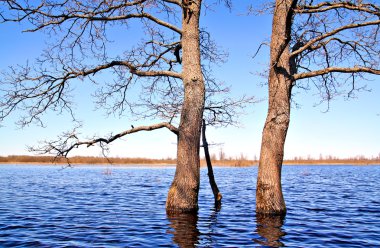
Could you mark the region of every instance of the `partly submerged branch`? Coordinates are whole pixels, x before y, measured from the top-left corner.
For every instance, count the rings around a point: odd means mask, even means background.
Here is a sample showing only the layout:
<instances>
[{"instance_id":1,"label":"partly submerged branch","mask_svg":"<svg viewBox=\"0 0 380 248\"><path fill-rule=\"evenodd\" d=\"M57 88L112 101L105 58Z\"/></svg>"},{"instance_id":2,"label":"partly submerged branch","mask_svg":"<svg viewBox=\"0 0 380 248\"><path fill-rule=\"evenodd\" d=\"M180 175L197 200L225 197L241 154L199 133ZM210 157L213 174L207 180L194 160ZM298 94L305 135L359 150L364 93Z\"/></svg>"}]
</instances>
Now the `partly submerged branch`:
<instances>
[{"instance_id":1,"label":"partly submerged branch","mask_svg":"<svg viewBox=\"0 0 380 248\"><path fill-rule=\"evenodd\" d=\"M207 139L206 138L206 122L204 118L202 121L202 140L205 156L206 164L208 169L208 173L209 181L211 187L214 195L215 205L217 209L221 206L222 195L220 192L216 183L213 171L212 164L209 152Z\"/></svg>"}]
</instances>

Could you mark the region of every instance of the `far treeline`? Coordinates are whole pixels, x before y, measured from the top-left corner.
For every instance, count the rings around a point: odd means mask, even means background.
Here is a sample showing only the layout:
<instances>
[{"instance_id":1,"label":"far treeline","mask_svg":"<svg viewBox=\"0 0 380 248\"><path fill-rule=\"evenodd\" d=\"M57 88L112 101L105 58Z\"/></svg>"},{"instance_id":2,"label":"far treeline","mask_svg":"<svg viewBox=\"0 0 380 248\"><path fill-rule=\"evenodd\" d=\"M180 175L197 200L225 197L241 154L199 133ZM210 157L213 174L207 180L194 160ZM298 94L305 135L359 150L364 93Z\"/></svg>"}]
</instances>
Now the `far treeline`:
<instances>
[{"instance_id":1,"label":"far treeline","mask_svg":"<svg viewBox=\"0 0 380 248\"><path fill-rule=\"evenodd\" d=\"M175 165L177 161L172 158L157 159L143 158L125 158L113 157L105 158L107 157L84 156L76 156L66 159L66 158L50 156L38 156L16 155L12 155L10 156L0 156L0 163L7 164L50 164L67 165L68 163L76 165L84 164L89 165L110 165L114 166L123 165ZM290 160L284 160L284 165L343 165L341 164L350 165L380 165L380 157L372 158L367 158L363 156L359 156L352 158L336 158L332 156L326 156L326 158L315 159L309 158L296 157ZM214 158L211 160L214 166L240 167L257 166L259 161L257 160L250 160L243 157L219 159ZM201 159L201 167L206 165L205 159Z\"/></svg>"}]
</instances>

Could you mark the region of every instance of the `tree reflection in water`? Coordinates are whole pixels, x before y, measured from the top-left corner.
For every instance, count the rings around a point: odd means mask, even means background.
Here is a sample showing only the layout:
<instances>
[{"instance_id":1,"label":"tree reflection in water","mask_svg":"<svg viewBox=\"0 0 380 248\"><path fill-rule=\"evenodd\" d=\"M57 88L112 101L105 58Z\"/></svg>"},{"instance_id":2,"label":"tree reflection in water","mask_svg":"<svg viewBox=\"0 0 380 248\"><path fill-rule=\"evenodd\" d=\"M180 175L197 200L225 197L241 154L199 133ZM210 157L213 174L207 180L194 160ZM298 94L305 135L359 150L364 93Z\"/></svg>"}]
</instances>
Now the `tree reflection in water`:
<instances>
[{"instance_id":1,"label":"tree reflection in water","mask_svg":"<svg viewBox=\"0 0 380 248\"><path fill-rule=\"evenodd\" d=\"M180 247L194 247L198 244L198 240L200 235L200 233L197 227L198 217L198 213L167 213L167 217L170 222L170 226L173 230L167 232L173 234L173 243L177 244Z\"/></svg>"},{"instance_id":2,"label":"tree reflection in water","mask_svg":"<svg viewBox=\"0 0 380 248\"><path fill-rule=\"evenodd\" d=\"M217 247L218 242L218 238L217 231L218 215L221 208L221 202L218 202L220 203L214 205L214 207L209 211L211 211L209 216L207 220L207 225L205 225L207 231L203 233L202 234L202 243L203 241L208 244L207 247Z\"/></svg>"},{"instance_id":3,"label":"tree reflection in water","mask_svg":"<svg viewBox=\"0 0 380 248\"><path fill-rule=\"evenodd\" d=\"M254 239L255 242L261 245L272 247L281 247L285 246L280 240L281 238L287 234L282 230L283 223L284 225L284 220L285 216L283 215L269 215L257 214L256 216L256 220L257 226L256 231L261 238L259 239Z\"/></svg>"}]
</instances>

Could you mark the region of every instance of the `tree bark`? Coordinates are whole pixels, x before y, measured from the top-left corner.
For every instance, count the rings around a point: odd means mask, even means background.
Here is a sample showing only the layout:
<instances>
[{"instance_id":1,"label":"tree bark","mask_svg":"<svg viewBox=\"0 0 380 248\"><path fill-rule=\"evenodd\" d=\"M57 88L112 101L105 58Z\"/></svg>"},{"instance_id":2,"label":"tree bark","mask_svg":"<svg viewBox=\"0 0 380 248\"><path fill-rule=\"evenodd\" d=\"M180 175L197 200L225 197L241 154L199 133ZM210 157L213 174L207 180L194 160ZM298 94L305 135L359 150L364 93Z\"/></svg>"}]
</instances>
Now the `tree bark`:
<instances>
[{"instance_id":1,"label":"tree bark","mask_svg":"<svg viewBox=\"0 0 380 248\"><path fill-rule=\"evenodd\" d=\"M212 164L209 152L208 145L206 137L206 126L205 121L203 118L202 127L202 142L204 150L206 163L207 164L209 181L210 185L212 189L215 201L215 206L218 210L221 206L222 195L220 192L216 183L213 171Z\"/></svg>"},{"instance_id":2,"label":"tree bark","mask_svg":"<svg viewBox=\"0 0 380 248\"><path fill-rule=\"evenodd\" d=\"M286 207L282 191L281 180L281 174L284 151L284 146L290 119L290 103L291 91L293 83L292 75L294 72L291 66L291 60L289 46L293 13L293 8L297 1L295 0L277 0L273 19L271 43L271 59L268 85L269 91L269 97L268 112L263 132L257 182L256 197L256 212L268 214L286 214Z\"/></svg>"},{"instance_id":3,"label":"tree bark","mask_svg":"<svg viewBox=\"0 0 380 248\"><path fill-rule=\"evenodd\" d=\"M205 86L201 68L200 58L199 29L199 18L202 0L191 1L189 5L184 5L182 21L182 61L183 69L182 74L184 86L184 100L182 108L178 133L177 156L177 164L174 179L168 193L166 205L167 211L174 212L190 212L198 210L198 197L200 177L200 161L199 156L201 128L205 98Z\"/></svg>"}]
</instances>

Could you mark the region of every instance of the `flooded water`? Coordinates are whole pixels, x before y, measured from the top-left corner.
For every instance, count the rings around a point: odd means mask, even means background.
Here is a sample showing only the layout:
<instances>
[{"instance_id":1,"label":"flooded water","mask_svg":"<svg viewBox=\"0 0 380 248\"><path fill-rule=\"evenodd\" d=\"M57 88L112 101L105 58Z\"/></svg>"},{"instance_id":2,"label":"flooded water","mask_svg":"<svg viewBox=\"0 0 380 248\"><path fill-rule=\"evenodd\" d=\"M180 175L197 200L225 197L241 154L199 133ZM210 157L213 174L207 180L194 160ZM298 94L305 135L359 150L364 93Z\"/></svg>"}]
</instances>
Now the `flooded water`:
<instances>
[{"instance_id":1,"label":"flooded water","mask_svg":"<svg viewBox=\"0 0 380 248\"><path fill-rule=\"evenodd\" d=\"M257 168L215 168L215 176L223 197L221 210L214 209L212 192L209 186L206 170L202 169L201 187L199 201L200 209L198 215L185 215L167 216L165 209L166 195L174 174L174 168L86 167L78 167L61 170L60 167L40 166L0 165L0 247L282 247L380 247L380 166L285 166L283 170L283 188L288 209L286 219L255 216L255 189Z\"/></svg>"}]
</instances>

